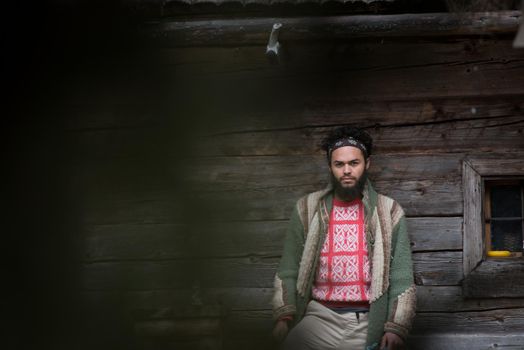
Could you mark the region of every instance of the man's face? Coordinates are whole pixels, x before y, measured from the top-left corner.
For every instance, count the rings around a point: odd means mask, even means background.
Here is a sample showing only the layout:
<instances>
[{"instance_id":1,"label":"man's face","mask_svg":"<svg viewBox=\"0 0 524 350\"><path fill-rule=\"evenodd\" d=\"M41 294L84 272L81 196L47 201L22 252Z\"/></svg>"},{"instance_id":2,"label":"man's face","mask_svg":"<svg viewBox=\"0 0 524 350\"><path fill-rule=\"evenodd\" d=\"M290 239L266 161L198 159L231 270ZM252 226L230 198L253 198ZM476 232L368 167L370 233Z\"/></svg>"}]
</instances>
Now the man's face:
<instances>
[{"instance_id":1,"label":"man's face","mask_svg":"<svg viewBox=\"0 0 524 350\"><path fill-rule=\"evenodd\" d=\"M349 146L345 146L337 149L332 152L330 167L336 191L340 198L348 200L355 198L358 194L359 195L364 185L365 176L365 172L369 167L369 158L367 163L361 150L355 147Z\"/></svg>"}]
</instances>

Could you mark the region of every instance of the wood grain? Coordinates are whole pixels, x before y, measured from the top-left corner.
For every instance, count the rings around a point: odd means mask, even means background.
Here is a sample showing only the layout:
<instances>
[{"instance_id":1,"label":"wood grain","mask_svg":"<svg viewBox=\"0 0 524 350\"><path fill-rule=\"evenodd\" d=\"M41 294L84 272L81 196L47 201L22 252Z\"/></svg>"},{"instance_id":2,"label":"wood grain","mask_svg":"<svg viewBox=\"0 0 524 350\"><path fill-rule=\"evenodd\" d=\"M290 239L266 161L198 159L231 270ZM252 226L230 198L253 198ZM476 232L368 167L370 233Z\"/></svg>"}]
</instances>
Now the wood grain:
<instances>
[{"instance_id":1,"label":"wood grain","mask_svg":"<svg viewBox=\"0 0 524 350\"><path fill-rule=\"evenodd\" d=\"M163 289L136 291L125 291L121 297L129 312L135 319L140 320L169 318L180 312L180 307L186 305L220 305L230 311L271 310L271 301L273 294L273 288L253 288L231 287L224 288ZM418 313L439 312L448 313L450 309L455 312L484 311L502 309L524 308L524 302L523 298L488 298L468 299L463 297L461 286L417 286L417 309ZM115 291L90 291L84 293L85 299L94 299L96 303L101 303L100 298L106 298L114 303Z\"/></svg>"},{"instance_id":2,"label":"wood grain","mask_svg":"<svg viewBox=\"0 0 524 350\"><path fill-rule=\"evenodd\" d=\"M272 288L278 258L263 258L255 256L250 256L245 258L213 259L161 260L153 261L113 261L91 263L84 265L83 287L88 290L143 290L165 288L179 288L183 286L222 287ZM413 257L415 278L418 285L458 285L462 277L462 252L429 252L427 253L416 253Z\"/></svg>"},{"instance_id":3,"label":"wood grain","mask_svg":"<svg viewBox=\"0 0 524 350\"><path fill-rule=\"evenodd\" d=\"M514 274L521 266L488 262L463 281L464 271L473 270L478 257L470 254L471 246L480 244L466 228L472 221L461 217L474 206L475 199L463 201L479 184L461 180L471 172L461 166L465 159L479 175L492 170L492 160L499 159L498 176L521 173L524 148L524 53L511 47L512 36L480 37L496 21L515 26L519 16L501 12L499 19L485 14L467 20L471 32L456 31L458 22L439 15L428 17L429 26L410 37L395 37L399 32L410 33L410 26L426 16L388 17L399 21L364 28L358 16L321 30L317 27L329 18L319 17L308 25L308 42L298 42L299 29L306 25L295 18L286 18L281 40L286 53L280 66L269 65L264 53L268 30L259 26L273 19L239 20L212 22L230 30L243 21L249 25L231 36L202 20L203 29L214 31L208 36L203 32L179 40L179 27L155 32L171 43L154 54L169 90L165 97L154 97L154 88L143 96L123 84L82 77L63 95L62 122L51 125L53 135L62 141L80 216L72 232L82 244L82 304L99 318L106 314L127 325L133 325L138 346L145 349L215 348L268 349L275 346L270 340L272 287L289 215L296 199L327 184L324 154L317 147L329 129L347 123L363 126L374 136L375 146L370 175L378 191L397 199L408 215L418 299L418 311L410 349L469 349L522 348L524 298L514 298L505 291L522 291L521 279ZM224 38L249 45L198 46ZM15 136L25 136L29 131L21 124ZM405 28L393 34L392 23L401 23ZM180 30L192 33L194 21ZM328 32L333 40L320 41Z\"/></svg>"},{"instance_id":4,"label":"wood grain","mask_svg":"<svg viewBox=\"0 0 524 350\"><path fill-rule=\"evenodd\" d=\"M288 224L286 219L276 221L257 221L211 222L202 227L179 224L121 224L91 225L85 227L84 262L130 260L158 260L188 258L228 258L252 256L268 257L281 255L285 233ZM462 217L418 217L407 219L408 229L414 252L429 251L458 250L462 249ZM200 242L207 242L203 246Z\"/></svg>"},{"instance_id":5,"label":"wood grain","mask_svg":"<svg viewBox=\"0 0 524 350\"><path fill-rule=\"evenodd\" d=\"M384 15L377 16L369 15L300 18L271 18L174 22L153 22L143 28L143 35L165 46L219 46L261 44L267 43L268 34L274 23L283 23L281 38L282 42L302 40L316 41L341 39L361 37L375 37L405 36L412 37L427 36L482 35L489 33L514 33L517 29L520 12L516 11L509 11L498 13L474 13L463 17L448 13Z\"/></svg>"},{"instance_id":6,"label":"wood grain","mask_svg":"<svg viewBox=\"0 0 524 350\"><path fill-rule=\"evenodd\" d=\"M294 186L308 184L316 182L320 184L328 181L328 166L325 154L310 154L312 155L242 156L199 158L189 161L188 168L188 181L195 184L199 189L206 190L218 189L225 190L252 189L278 186L284 183L289 186ZM454 179L460 175L463 154L403 154L379 154L371 156L370 161L369 175L372 179L385 182L386 181L440 179Z\"/></svg>"},{"instance_id":7,"label":"wood grain","mask_svg":"<svg viewBox=\"0 0 524 350\"><path fill-rule=\"evenodd\" d=\"M487 297L495 298L504 297L524 297L524 262L520 259L498 259L492 258L481 262L473 271L468 274L463 283L464 293L466 297L478 298Z\"/></svg>"},{"instance_id":8,"label":"wood grain","mask_svg":"<svg viewBox=\"0 0 524 350\"><path fill-rule=\"evenodd\" d=\"M374 140L376 154L395 153L447 152L450 148L454 152L495 152L503 150L518 152L524 147L523 127L524 123L524 116L507 117L503 120L457 121L441 124L406 126L395 128L369 130ZM332 127L321 127L315 128L241 133L218 135L203 139L199 145L199 154L206 156L263 156L321 154L318 147L321 141Z\"/></svg>"},{"instance_id":9,"label":"wood grain","mask_svg":"<svg viewBox=\"0 0 524 350\"><path fill-rule=\"evenodd\" d=\"M458 285L463 278L462 263L462 252L432 252L428 253L419 253L413 254L413 260L415 280L416 284L425 286L432 285Z\"/></svg>"},{"instance_id":10,"label":"wood grain","mask_svg":"<svg viewBox=\"0 0 524 350\"><path fill-rule=\"evenodd\" d=\"M463 166L464 211L464 274L467 275L473 270L482 259L484 253L482 209L482 194L481 177L470 164L468 161L464 161Z\"/></svg>"},{"instance_id":11,"label":"wood grain","mask_svg":"<svg viewBox=\"0 0 524 350\"><path fill-rule=\"evenodd\" d=\"M477 312L435 313L417 313L412 332L412 336L420 336L425 335L431 337L434 333L443 334L451 333L456 334L470 335L475 333L486 334L497 336L502 336L506 334L519 334L524 328L522 324L523 312L523 308L496 310ZM256 335L267 334L273 324L269 321L271 316L269 311L257 311L247 312L240 311L236 312L232 312L226 320L226 334L230 332L234 332L246 335Z\"/></svg>"}]
</instances>

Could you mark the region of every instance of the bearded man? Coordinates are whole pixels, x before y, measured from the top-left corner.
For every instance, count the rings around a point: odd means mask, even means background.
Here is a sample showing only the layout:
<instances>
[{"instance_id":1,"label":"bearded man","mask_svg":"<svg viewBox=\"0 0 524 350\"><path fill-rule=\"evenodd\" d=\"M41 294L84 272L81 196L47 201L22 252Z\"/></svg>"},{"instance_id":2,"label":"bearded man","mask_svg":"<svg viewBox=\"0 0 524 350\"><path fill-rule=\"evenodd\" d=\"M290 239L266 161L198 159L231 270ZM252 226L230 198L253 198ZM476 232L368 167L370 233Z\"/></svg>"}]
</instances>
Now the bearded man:
<instances>
[{"instance_id":1,"label":"bearded man","mask_svg":"<svg viewBox=\"0 0 524 350\"><path fill-rule=\"evenodd\" d=\"M285 239L284 250L275 278L273 305L275 324L273 335L279 340L283 340L282 347L287 350L321 350L325 349L366 350L382 349L395 350L403 348L415 314L416 298L410 246L403 209L396 201L375 191L367 177L372 149L372 138L363 130L345 125L334 130L322 141L322 148L326 153L332 182L326 189L309 194L299 199L292 213Z\"/></svg>"}]
</instances>

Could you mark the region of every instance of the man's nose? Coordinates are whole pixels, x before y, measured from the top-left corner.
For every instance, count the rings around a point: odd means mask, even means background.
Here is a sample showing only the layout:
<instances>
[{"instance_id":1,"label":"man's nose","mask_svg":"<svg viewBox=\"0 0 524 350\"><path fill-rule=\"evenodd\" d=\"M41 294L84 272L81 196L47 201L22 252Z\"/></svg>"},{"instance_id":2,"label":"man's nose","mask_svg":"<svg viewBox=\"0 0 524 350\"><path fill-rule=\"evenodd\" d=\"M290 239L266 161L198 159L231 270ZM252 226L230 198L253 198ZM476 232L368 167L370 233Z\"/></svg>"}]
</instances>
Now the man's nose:
<instances>
[{"instance_id":1,"label":"man's nose","mask_svg":"<svg viewBox=\"0 0 524 350\"><path fill-rule=\"evenodd\" d=\"M345 165L344 168L344 173L350 174L351 172L351 167L349 165Z\"/></svg>"}]
</instances>

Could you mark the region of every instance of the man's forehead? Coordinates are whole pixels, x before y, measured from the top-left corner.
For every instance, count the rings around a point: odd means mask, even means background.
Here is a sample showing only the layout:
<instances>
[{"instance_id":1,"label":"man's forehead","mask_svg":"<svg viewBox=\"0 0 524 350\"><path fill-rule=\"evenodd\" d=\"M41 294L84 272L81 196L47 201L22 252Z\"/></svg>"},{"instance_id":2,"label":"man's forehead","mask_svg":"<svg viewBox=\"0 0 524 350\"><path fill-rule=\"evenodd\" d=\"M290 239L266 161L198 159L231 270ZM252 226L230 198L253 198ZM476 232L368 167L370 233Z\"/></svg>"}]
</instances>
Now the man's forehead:
<instances>
[{"instance_id":1,"label":"man's forehead","mask_svg":"<svg viewBox=\"0 0 524 350\"><path fill-rule=\"evenodd\" d=\"M362 152L359 148L351 146L344 146L334 150L332 154L332 159L333 161L338 160L342 160L346 161L353 160L362 160L364 157Z\"/></svg>"}]
</instances>

